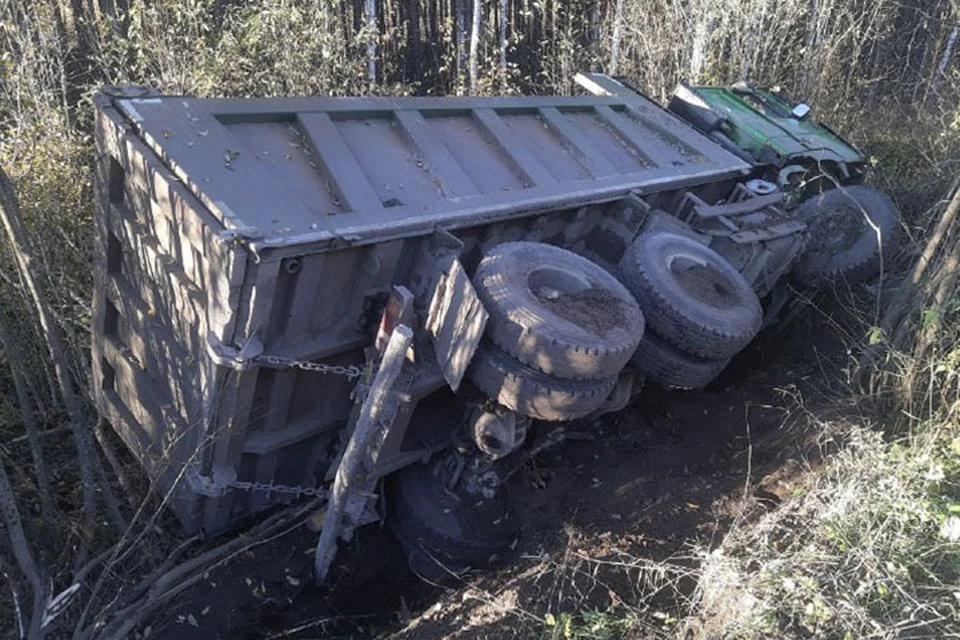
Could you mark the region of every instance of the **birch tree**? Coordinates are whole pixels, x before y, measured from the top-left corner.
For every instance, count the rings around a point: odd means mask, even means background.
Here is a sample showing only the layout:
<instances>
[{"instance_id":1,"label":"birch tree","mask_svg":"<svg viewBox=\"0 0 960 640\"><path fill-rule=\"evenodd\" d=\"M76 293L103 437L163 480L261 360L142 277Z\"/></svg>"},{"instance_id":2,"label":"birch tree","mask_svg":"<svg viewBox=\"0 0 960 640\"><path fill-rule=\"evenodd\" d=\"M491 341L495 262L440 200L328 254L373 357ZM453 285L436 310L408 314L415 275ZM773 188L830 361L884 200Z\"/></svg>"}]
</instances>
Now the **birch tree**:
<instances>
[{"instance_id":1,"label":"birch tree","mask_svg":"<svg viewBox=\"0 0 960 640\"><path fill-rule=\"evenodd\" d=\"M365 5L365 23L367 42L367 50L368 78L371 91L375 90L377 79L377 44L376 42L378 30L377 25L377 17L376 0L366 0Z\"/></svg>"},{"instance_id":2,"label":"birch tree","mask_svg":"<svg viewBox=\"0 0 960 640\"><path fill-rule=\"evenodd\" d=\"M473 7L470 42L469 63L469 82L471 94L476 94L477 90L478 74L478 62L480 31L482 12L482 0L473 0Z\"/></svg>"},{"instance_id":3,"label":"birch tree","mask_svg":"<svg viewBox=\"0 0 960 640\"><path fill-rule=\"evenodd\" d=\"M805 40L804 50L804 55L802 59L800 84L801 94L809 94L810 90L810 81L815 64L816 54L816 49L818 48L820 20L820 5L819 0L810 0L810 14L808 24L808 29Z\"/></svg>"},{"instance_id":4,"label":"birch tree","mask_svg":"<svg viewBox=\"0 0 960 640\"><path fill-rule=\"evenodd\" d=\"M941 80L946 74L947 69L955 48L960 32L960 20L957 20L954 24L946 43L943 54L937 67L937 71L931 84L931 89L935 92Z\"/></svg>"},{"instance_id":5,"label":"birch tree","mask_svg":"<svg viewBox=\"0 0 960 640\"><path fill-rule=\"evenodd\" d=\"M467 31L465 10L466 0L453 0L455 38L456 42L455 47L456 69L455 81L457 86L458 92L462 89L462 76L466 61L466 45Z\"/></svg>"},{"instance_id":6,"label":"birch tree","mask_svg":"<svg viewBox=\"0 0 960 640\"><path fill-rule=\"evenodd\" d=\"M609 72L612 75L616 75L618 71L621 44L624 0L616 0L612 36Z\"/></svg>"}]
</instances>

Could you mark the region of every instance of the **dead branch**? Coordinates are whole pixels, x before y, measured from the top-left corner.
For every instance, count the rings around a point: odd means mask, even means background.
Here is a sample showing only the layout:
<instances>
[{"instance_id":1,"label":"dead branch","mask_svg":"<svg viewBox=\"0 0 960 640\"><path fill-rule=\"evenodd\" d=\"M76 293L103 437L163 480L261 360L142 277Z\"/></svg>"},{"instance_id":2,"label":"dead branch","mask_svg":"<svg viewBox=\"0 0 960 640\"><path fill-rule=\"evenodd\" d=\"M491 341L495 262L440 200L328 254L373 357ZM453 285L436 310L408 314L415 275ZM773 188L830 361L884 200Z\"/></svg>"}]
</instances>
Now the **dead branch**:
<instances>
[{"instance_id":1,"label":"dead branch","mask_svg":"<svg viewBox=\"0 0 960 640\"><path fill-rule=\"evenodd\" d=\"M132 507L137 507L137 501L133 487L116 452L105 431L106 420L101 419L96 422L94 429L94 433L108 463L117 479L120 486L127 498L128 504Z\"/></svg>"},{"instance_id":2,"label":"dead branch","mask_svg":"<svg viewBox=\"0 0 960 640\"><path fill-rule=\"evenodd\" d=\"M90 628L78 630L74 637L84 640L99 638L120 640L126 637L162 605L203 579L207 572L224 564L237 555L286 533L298 526L323 502L325 498L316 498L297 508L287 509L265 520L251 531L231 539L219 546L180 564L153 579L146 590L145 595L121 609L110 609L103 612ZM145 586L142 582L134 589L142 591Z\"/></svg>"},{"instance_id":3,"label":"dead branch","mask_svg":"<svg viewBox=\"0 0 960 640\"><path fill-rule=\"evenodd\" d=\"M931 291L931 283L927 273L929 267L951 233L960 211L960 179L952 186L952 196L930 237L923 251L914 264L909 276L898 289L893 299L888 303L880 322L880 328L888 338L886 344L874 344L865 349L858 363L857 381L861 386L868 380L877 361L884 352L893 349L902 349L910 334L911 322L927 298L920 290L922 284L925 291Z\"/></svg>"},{"instance_id":4,"label":"dead branch","mask_svg":"<svg viewBox=\"0 0 960 640\"><path fill-rule=\"evenodd\" d=\"M51 359L63 402L70 420L76 444L84 499L85 526L88 536L93 533L96 517L95 480L97 455L88 421L84 415L68 365L68 358L57 327L43 295L38 286L34 275L31 243L23 226L18 202L12 185L4 170L0 166L0 217L8 237L19 273L34 305ZM108 483L100 489L104 496L113 491ZM122 532L124 527L122 522L115 522Z\"/></svg>"},{"instance_id":5,"label":"dead branch","mask_svg":"<svg viewBox=\"0 0 960 640\"><path fill-rule=\"evenodd\" d=\"M939 315L950 297L955 293L960 276L960 243L955 242L936 269L928 278L926 289L931 292L925 296L917 296L919 305L932 310ZM914 340L909 365L905 374L905 399L908 404L913 404L915 383L919 371L929 366L930 360L928 353L935 345L942 327L942 321L939 317L933 323L926 323L918 329L909 333ZM897 335L904 334L911 325L906 319L901 325ZM900 346L905 347L906 340L901 339Z\"/></svg>"},{"instance_id":6,"label":"dead branch","mask_svg":"<svg viewBox=\"0 0 960 640\"><path fill-rule=\"evenodd\" d=\"M11 371L20 414L24 427L32 458L35 476L41 504L42 512L45 517L51 517L54 512L49 479L40 441L40 435L31 397L28 391L24 376L20 368L25 361L19 342L13 339L7 325L7 316L0 309L0 340L8 354L7 358Z\"/></svg>"},{"instance_id":7,"label":"dead branch","mask_svg":"<svg viewBox=\"0 0 960 640\"><path fill-rule=\"evenodd\" d=\"M952 195L949 203L930 237L924 250L911 271L910 277L901 288L885 315L883 329L887 331L897 330L892 341L894 347L902 347L905 336L905 330L910 327L903 322L911 315L908 311L915 310L918 302L916 292L922 283L926 291L932 291L931 282L927 275L928 268L946 240L951 234L960 211L960 179L952 186Z\"/></svg>"},{"instance_id":8,"label":"dead branch","mask_svg":"<svg viewBox=\"0 0 960 640\"><path fill-rule=\"evenodd\" d=\"M30 585L33 592L33 610L29 626L29 638L39 638L43 636L41 627L47 594L43 575L43 571L34 558L26 537L15 496L4 466L0 460L0 510L10 538L14 555L22 572Z\"/></svg>"},{"instance_id":9,"label":"dead branch","mask_svg":"<svg viewBox=\"0 0 960 640\"><path fill-rule=\"evenodd\" d=\"M112 490L100 456L94 455L91 460L94 467L94 471L96 479L101 488L101 495L108 516L118 530L122 532L127 531L127 523L120 510L118 500L115 494Z\"/></svg>"},{"instance_id":10,"label":"dead branch","mask_svg":"<svg viewBox=\"0 0 960 640\"><path fill-rule=\"evenodd\" d=\"M69 427L56 427L54 428L38 431L38 436L42 438L43 437L60 434L69 431ZM11 444L19 443L28 440L28 437L25 433L24 435L16 437L8 441Z\"/></svg>"},{"instance_id":11,"label":"dead branch","mask_svg":"<svg viewBox=\"0 0 960 640\"><path fill-rule=\"evenodd\" d=\"M159 566L142 579L123 597L122 601L124 605L132 603L145 595L161 576L168 574L177 564L186 549L198 541L199 537L191 537L179 544L167 557Z\"/></svg>"}]
</instances>

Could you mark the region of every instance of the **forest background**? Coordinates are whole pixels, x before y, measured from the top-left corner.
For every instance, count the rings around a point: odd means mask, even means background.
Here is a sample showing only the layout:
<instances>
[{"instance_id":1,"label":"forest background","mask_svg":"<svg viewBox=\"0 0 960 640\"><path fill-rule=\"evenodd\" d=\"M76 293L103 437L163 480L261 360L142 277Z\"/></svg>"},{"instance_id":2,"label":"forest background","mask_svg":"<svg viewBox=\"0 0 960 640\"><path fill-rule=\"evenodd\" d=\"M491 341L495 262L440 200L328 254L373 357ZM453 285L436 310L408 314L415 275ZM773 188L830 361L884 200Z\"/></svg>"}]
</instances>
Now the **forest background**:
<instances>
[{"instance_id":1,"label":"forest background","mask_svg":"<svg viewBox=\"0 0 960 640\"><path fill-rule=\"evenodd\" d=\"M0 0L0 160L6 205L15 192L24 223L0 257L0 325L8 369L0 379L1 489L8 539L0 540L0 565L10 587L10 629L39 619L50 598L76 581L98 552L118 547L112 470L83 479L75 461L89 454L112 463L117 454L87 447L82 431L95 432L94 411L87 398L93 195L92 95L105 84L143 84L168 92L203 96L548 94L573 92L574 73L591 69L620 75L662 103L681 78L706 84L745 81L778 86L815 106L815 114L858 143L876 166L871 179L901 206L908 243L898 266L906 284L850 349L872 353L870 397L880 396L892 414L886 440L864 436L852 465L880 465L905 483L897 488L912 510L875 501L871 523L895 521L900 534L874 550L878 565L895 561L886 591L898 595L898 605L824 617L816 602L832 602L840 591L804 591L791 624L805 617L848 638L890 630L915 618L956 626L958 541L942 532L957 511L956 385L960 354L956 348L958 167L960 163L960 4L955 0L249 0ZM110 597L81 590L86 616L76 623L76 634L91 633L99 612L109 611ZM904 561L903 539L918 537L928 543ZM92 485L112 517L93 517ZM46 312L38 314L33 291L45 301ZM867 539L862 521L847 523ZM31 247L28 263L20 261L23 246ZM62 435L71 424L76 441ZM704 601L693 598L689 615ZM739 626L732 636L750 635ZM851 585L865 577L851 573ZM916 451L908 461L895 457Z\"/></svg>"}]
</instances>

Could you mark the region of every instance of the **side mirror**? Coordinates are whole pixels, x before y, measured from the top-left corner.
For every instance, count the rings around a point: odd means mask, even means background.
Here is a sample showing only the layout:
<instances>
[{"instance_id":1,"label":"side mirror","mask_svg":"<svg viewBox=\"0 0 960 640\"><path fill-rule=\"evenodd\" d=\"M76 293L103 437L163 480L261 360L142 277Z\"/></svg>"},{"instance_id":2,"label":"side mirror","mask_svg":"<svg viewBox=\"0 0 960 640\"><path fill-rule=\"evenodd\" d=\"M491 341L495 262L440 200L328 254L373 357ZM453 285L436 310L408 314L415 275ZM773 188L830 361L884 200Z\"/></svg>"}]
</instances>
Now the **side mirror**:
<instances>
[{"instance_id":1,"label":"side mirror","mask_svg":"<svg viewBox=\"0 0 960 640\"><path fill-rule=\"evenodd\" d=\"M801 120L808 116L811 110L810 106L804 103L798 103L791 111L791 115L795 118Z\"/></svg>"}]
</instances>

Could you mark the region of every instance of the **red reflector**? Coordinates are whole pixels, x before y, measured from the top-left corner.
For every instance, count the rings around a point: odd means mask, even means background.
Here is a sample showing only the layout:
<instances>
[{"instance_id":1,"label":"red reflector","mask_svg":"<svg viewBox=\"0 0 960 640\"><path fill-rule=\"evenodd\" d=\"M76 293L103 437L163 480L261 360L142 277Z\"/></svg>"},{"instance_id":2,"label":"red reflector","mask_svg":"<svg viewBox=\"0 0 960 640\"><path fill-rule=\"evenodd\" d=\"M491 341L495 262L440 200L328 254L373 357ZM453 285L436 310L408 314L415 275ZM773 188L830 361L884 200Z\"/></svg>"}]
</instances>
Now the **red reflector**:
<instances>
[{"instance_id":1,"label":"red reflector","mask_svg":"<svg viewBox=\"0 0 960 640\"><path fill-rule=\"evenodd\" d=\"M413 314L413 304L414 296L407 288L401 285L393 287L384 309L375 343L377 350L382 353L386 346L395 327L400 324L411 325Z\"/></svg>"}]
</instances>

